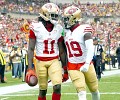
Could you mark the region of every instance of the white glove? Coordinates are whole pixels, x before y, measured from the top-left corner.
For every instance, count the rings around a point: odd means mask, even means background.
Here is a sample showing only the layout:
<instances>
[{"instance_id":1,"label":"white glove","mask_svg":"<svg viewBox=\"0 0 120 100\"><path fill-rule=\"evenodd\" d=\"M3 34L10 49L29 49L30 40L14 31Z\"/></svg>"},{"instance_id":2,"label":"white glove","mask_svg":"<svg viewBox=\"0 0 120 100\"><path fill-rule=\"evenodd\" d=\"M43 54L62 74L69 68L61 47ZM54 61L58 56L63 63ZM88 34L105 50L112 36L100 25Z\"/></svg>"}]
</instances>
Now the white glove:
<instances>
[{"instance_id":1,"label":"white glove","mask_svg":"<svg viewBox=\"0 0 120 100\"><path fill-rule=\"evenodd\" d=\"M81 65L80 71L83 72L87 72L89 68L90 64L89 63L85 63L82 67Z\"/></svg>"}]
</instances>

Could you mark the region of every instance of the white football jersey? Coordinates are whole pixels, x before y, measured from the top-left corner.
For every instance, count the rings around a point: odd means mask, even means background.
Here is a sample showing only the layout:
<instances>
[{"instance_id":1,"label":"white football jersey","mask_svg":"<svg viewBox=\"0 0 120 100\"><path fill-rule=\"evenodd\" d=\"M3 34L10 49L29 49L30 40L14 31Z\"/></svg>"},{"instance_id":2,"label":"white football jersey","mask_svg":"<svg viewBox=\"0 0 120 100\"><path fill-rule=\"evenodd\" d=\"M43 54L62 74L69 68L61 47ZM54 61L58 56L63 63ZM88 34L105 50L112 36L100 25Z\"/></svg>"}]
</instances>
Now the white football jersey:
<instances>
[{"instance_id":1,"label":"white football jersey","mask_svg":"<svg viewBox=\"0 0 120 100\"><path fill-rule=\"evenodd\" d=\"M50 32L48 32L42 23L43 22L40 22L36 23L32 23L32 29L36 37L36 56L43 57L53 57L58 56L59 52L58 48L58 44L57 44L59 39L61 36L61 34L63 30L62 26L58 24L56 25L54 25L54 27L52 31Z\"/></svg>"},{"instance_id":2,"label":"white football jersey","mask_svg":"<svg viewBox=\"0 0 120 100\"><path fill-rule=\"evenodd\" d=\"M92 29L90 25L84 24L85 25L80 25L75 29L74 29L72 33L71 30L66 29L65 32L65 36L64 38L67 49L68 59L69 62L74 63L81 63L85 62L87 54L87 52L84 39L84 35L87 33L91 33L92 31Z\"/></svg>"}]
</instances>

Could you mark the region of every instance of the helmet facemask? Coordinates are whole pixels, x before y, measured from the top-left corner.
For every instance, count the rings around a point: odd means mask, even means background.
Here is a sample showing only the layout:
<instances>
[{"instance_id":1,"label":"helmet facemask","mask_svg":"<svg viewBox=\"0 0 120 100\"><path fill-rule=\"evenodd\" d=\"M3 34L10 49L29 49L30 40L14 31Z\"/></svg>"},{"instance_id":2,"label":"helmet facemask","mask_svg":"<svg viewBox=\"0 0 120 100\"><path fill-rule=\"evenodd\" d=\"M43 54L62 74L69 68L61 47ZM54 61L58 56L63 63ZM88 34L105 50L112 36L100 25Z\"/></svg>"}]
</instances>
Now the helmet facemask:
<instances>
[{"instance_id":1,"label":"helmet facemask","mask_svg":"<svg viewBox=\"0 0 120 100\"><path fill-rule=\"evenodd\" d=\"M50 16L50 22L53 24L58 24L59 22L59 14L51 13Z\"/></svg>"},{"instance_id":2,"label":"helmet facemask","mask_svg":"<svg viewBox=\"0 0 120 100\"><path fill-rule=\"evenodd\" d=\"M73 17L64 17L64 25L66 29L68 29L75 24L79 22L80 21Z\"/></svg>"},{"instance_id":3,"label":"helmet facemask","mask_svg":"<svg viewBox=\"0 0 120 100\"><path fill-rule=\"evenodd\" d=\"M69 21L69 17L65 17L63 18L64 26L66 29L67 29L71 27Z\"/></svg>"}]
</instances>

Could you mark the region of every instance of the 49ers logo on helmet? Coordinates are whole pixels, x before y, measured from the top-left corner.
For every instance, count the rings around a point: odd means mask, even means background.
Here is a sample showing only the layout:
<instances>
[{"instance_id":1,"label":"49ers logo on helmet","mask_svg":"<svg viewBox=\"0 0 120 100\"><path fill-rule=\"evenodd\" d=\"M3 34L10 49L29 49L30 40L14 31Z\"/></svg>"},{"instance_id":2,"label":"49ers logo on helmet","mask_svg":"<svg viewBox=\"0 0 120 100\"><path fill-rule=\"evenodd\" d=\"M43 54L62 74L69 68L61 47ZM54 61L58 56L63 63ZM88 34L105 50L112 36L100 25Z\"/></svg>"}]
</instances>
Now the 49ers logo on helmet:
<instances>
[{"instance_id":1,"label":"49ers logo on helmet","mask_svg":"<svg viewBox=\"0 0 120 100\"><path fill-rule=\"evenodd\" d=\"M48 4L44 6L48 9L52 9L52 5L50 4Z\"/></svg>"},{"instance_id":2,"label":"49ers logo on helmet","mask_svg":"<svg viewBox=\"0 0 120 100\"><path fill-rule=\"evenodd\" d=\"M68 10L68 13L71 14L75 13L77 10L76 8L72 8Z\"/></svg>"}]
</instances>

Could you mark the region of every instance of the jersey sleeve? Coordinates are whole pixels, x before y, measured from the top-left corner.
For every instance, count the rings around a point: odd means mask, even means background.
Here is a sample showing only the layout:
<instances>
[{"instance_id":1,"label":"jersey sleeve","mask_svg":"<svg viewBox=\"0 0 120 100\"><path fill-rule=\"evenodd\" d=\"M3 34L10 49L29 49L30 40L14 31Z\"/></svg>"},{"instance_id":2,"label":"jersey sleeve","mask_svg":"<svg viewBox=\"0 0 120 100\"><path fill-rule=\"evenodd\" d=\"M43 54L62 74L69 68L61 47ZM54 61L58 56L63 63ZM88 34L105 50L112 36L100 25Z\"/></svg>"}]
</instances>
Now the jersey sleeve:
<instances>
[{"instance_id":1,"label":"jersey sleeve","mask_svg":"<svg viewBox=\"0 0 120 100\"><path fill-rule=\"evenodd\" d=\"M93 31L92 27L89 25L85 25L84 28L84 33L92 33Z\"/></svg>"},{"instance_id":2,"label":"jersey sleeve","mask_svg":"<svg viewBox=\"0 0 120 100\"><path fill-rule=\"evenodd\" d=\"M29 38L36 39L36 37L33 31L34 30L30 30L29 34Z\"/></svg>"}]
</instances>

